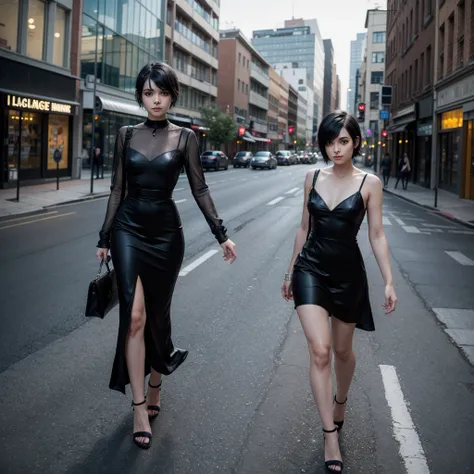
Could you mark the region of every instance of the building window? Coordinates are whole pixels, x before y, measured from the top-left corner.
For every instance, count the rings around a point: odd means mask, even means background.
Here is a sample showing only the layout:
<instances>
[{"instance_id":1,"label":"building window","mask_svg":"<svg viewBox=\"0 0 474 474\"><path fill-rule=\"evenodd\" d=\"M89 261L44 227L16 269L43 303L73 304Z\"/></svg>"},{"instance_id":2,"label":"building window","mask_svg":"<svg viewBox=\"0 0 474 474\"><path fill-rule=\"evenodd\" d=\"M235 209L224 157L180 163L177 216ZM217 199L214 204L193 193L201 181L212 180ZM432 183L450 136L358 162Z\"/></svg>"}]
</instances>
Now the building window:
<instances>
[{"instance_id":1,"label":"building window","mask_svg":"<svg viewBox=\"0 0 474 474\"><path fill-rule=\"evenodd\" d=\"M241 82L239 78L238 80L238 90L240 93L241 86Z\"/></svg>"},{"instance_id":2,"label":"building window","mask_svg":"<svg viewBox=\"0 0 474 474\"><path fill-rule=\"evenodd\" d=\"M375 71L371 72L371 84L382 84L383 82L383 77L384 73L381 71Z\"/></svg>"},{"instance_id":3,"label":"building window","mask_svg":"<svg viewBox=\"0 0 474 474\"><path fill-rule=\"evenodd\" d=\"M58 6L57 6L56 10L56 14L54 26L54 33L53 56L53 64L61 67L65 67L65 54L64 49L66 38L66 10Z\"/></svg>"},{"instance_id":4,"label":"building window","mask_svg":"<svg viewBox=\"0 0 474 474\"><path fill-rule=\"evenodd\" d=\"M379 92L371 92L370 95L370 109L373 110L377 110L379 107Z\"/></svg>"},{"instance_id":5,"label":"building window","mask_svg":"<svg viewBox=\"0 0 474 474\"><path fill-rule=\"evenodd\" d=\"M425 75L424 66L424 53L422 53L420 59L420 82L419 86L420 90L423 90L424 86L424 73Z\"/></svg>"},{"instance_id":6,"label":"building window","mask_svg":"<svg viewBox=\"0 0 474 474\"><path fill-rule=\"evenodd\" d=\"M0 48L7 49L13 51L17 51L18 33L19 2L20 0L0 0L0 18L2 19L0 22Z\"/></svg>"},{"instance_id":7,"label":"building window","mask_svg":"<svg viewBox=\"0 0 474 474\"><path fill-rule=\"evenodd\" d=\"M241 54L239 51L238 58L238 62L240 65L241 61Z\"/></svg>"},{"instance_id":8,"label":"building window","mask_svg":"<svg viewBox=\"0 0 474 474\"><path fill-rule=\"evenodd\" d=\"M373 43L385 43L385 37L386 33L384 32L373 32Z\"/></svg>"},{"instance_id":9,"label":"building window","mask_svg":"<svg viewBox=\"0 0 474 474\"><path fill-rule=\"evenodd\" d=\"M49 120L48 127L48 155L47 166L48 170L56 169L57 165L54 159L55 150L59 150L62 158L59 164L59 169L64 169L68 168L69 158L68 154L69 150L69 116L67 115L50 114L48 120Z\"/></svg>"},{"instance_id":10,"label":"building window","mask_svg":"<svg viewBox=\"0 0 474 474\"><path fill-rule=\"evenodd\" d=\"M38 60L43 60L43 55L45 12L45 3L41 0L30 0L28 12L27 50L27 55Z\"/></svg>"},{"instance_id":11,"label":"building window","mask_svg":"<svg viewBox=\"0 0 474 474\"><path fill-rule=\"evenodd\" d=\"M385 53L383 52L375 52L373 53L372 54L372 63L384 63L385 55Z\"/></svg>"}]
</instances>

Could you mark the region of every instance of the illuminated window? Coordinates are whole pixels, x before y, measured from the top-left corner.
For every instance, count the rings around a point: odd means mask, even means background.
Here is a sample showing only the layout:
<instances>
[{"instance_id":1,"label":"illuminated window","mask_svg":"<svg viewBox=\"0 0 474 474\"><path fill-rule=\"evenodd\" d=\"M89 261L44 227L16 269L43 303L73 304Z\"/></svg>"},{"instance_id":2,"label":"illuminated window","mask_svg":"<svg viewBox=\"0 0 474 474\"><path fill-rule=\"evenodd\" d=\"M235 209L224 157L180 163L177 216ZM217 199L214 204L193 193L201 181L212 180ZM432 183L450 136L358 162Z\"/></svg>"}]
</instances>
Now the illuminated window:
<instances>
[{"instance_id":1,"label":"illuminated window","mask_svg":"<svg viewBox=\"0 0 474 474\"><path fill-rule=\"evenodd\" d=\"M458 128L462 127L463 121L463 109L454 109L456 110L449 111L442 114L441 119L441 130Z\"/></svg>"}]
</instances>

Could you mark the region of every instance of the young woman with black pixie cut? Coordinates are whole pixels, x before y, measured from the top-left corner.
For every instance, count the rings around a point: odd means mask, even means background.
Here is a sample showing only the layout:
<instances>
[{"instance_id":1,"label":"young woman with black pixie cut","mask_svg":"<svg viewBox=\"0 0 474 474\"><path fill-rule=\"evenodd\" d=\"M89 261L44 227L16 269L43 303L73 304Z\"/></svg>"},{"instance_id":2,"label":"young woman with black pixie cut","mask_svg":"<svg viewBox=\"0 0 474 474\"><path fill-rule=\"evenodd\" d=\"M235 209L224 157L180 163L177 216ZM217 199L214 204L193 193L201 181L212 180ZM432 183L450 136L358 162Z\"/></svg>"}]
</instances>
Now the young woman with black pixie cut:
<instances>
[{"instance_id":1,"label":"young woman with black pixie cut","mask_svg":"<svg viewBox=\"0 0 474 474\"><path fill-rule=\"evenodd\" d=\"M97 256L101 260L106 258L110 248L117 279L119 293L120 321L116 352L109 387L124 393L126 384L130 383L133 397L134 415L133 441L144 450L150 447L152 435L149 420L157 417L160 409L161 374L169 375L186 359L188 352L174 347L171 338L170 305L184 253L184 241L181 220L172 193L184 165L193 195L211 230L224 251L224 260L233 263L236 257L235 245L227 236L223 221L218 215L203 175L196 136L192 130L173 125L167 119L166 113L177 101L179 94L179 83L175 72L165 63L151 63L141 70L136 81L136 100L148 113L148 118L144 123L119 129L116 140L111 191L104 223L100 233ZM144 383L145 377L150 372L149 387L145 398ZM124 150L127 130L132 132L128 145Z\"/></svg>"},{"instance_id":2,"label":"young woman with black pixie cut","mask_svg":"<svg viewBox=\"0 0 474 474\"><path fill-rule=\"evenodd\" d=\"M310 356L310 381L314 397L322 422L325 441L325 468L331 472L341 472L343 468L338 434L344 422L344 413L349 389L355 369L355 358L352 348L353 335L355 327L372 332L375 328L370 305L367 279L363 259L355 238L367 211L370 243L385 282L385 298L384 309L387 314L394 311L397 299L393 285L388 245L382 226L382 184L375 175L362 172L353 165L353 158L359 154L361 139L360 127L354 117L345 112L333 112L326 116L319 127L318 138L320 149L326 163L332 160L333 166L306 173L305 196L302 219L295 240L293 255L281 289L283 298L287 300L293 300L307 340ZM337 391L333 398L331 367L331 345L334 354ZM332 321L330 331L329 315Z\"/></svg>"}]
</instances>

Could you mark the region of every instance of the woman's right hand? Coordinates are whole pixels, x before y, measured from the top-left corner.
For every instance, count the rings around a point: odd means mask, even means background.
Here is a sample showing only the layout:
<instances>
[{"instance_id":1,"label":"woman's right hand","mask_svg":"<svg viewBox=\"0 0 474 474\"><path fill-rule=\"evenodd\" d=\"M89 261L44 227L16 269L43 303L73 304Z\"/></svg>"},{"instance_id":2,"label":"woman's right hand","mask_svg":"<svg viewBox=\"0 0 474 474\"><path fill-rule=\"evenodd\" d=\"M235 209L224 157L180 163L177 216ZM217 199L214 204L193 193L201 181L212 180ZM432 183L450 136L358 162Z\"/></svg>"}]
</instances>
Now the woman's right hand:
<instances>
[{"instance_id":1,"label":"woman's right hand","mask_svg":"<svg viewBox=\"0 0 474 474\"><path fill-rule=\"evenodd\" d=\"M292 283L290 280L284 280L282 284L281 289L282 297L287 301L293 300Z\"/></svg>"},{"instance_id":2,"label":"woman's right hand","mask_svg":"<svg viewBox=\"0 0 474 474\"><path fill-rule=\"evenodd\" d=\"M106 261L107 261L108 253L108 249L106 248L99 248L97 251L96 255L99 261L105 260Z\"/></svg>"}]
</instances>

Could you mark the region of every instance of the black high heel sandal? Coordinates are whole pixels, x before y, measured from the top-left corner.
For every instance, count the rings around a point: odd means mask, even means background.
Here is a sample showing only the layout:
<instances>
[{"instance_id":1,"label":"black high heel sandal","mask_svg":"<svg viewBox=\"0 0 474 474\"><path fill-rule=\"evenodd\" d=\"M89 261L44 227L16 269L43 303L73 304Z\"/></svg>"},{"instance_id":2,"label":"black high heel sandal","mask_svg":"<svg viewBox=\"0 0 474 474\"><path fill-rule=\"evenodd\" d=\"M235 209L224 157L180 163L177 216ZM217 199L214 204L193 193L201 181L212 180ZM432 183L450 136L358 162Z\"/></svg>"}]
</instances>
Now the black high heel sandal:
<instances>
[{"instance_id":1,"label":"black high heel sandal","mask_svg":"<svg viewBox=\"0 0 474 474\"><path fill-rule=\"evenodd\" d=\"M152 410L157 412L156 414L150 415L151 414L148 415L150 420L153 420L158 417L159 414L161 410L160 406L156 405L148 405L147 408L147 410ZM161 381L158 385L151 385L149 381L148 386L151 388L158 388L160 392L161 391L161 387L162 383Z\"/></svg>"},{"instance_id":2,"label":"black high heel sandal","mask_svg":"<svg viewBox=\"0 0 474 474\"><path fill-rule=\"evenodd\" d=\"M144 431L140 431L138 432L134 432L133 435L133 440L135 444L139 447L143 449L149 449L151 445L152 433ZM133 407L140 406L146 403L146 399L139 403L136 403L132 401L132 405ZM141 437L148 438L149 442L141 442L137 440Z\"/></svg>"},{"instance_id":3,"label":"black high heel sandal","mask_svg":"<svg viewBox=\"0 0 474 474\"><path fill-rule=\"evenodd\" d=\"M325 466L328 472L333 473L342 473L343 469L343 462L338 460L328 460L330 461L325 461ZM332 430L327 430L323 428L323 433L331 433L338 432L338 428L336 427ZM331 469L331 467L340 467L340 470ZM326 443L326 438L324 435L324 443Z\"/></svg>"},{"instance_id":4,"label":"black high heel sandal","mask_svg":"<svg viewBox=\"0 0 474 474\"><path fill-rule=\"evenodd\" d=\"M338 433L342 428L344 423L344 419L341 421L335 421L334 419L334 424L336 425ZM336 398L336 395L334 395L334 402L339 405L345 405L347 401L347 395L345 401L343 402L338 402Z\"/></svg>"}]
</instances>

